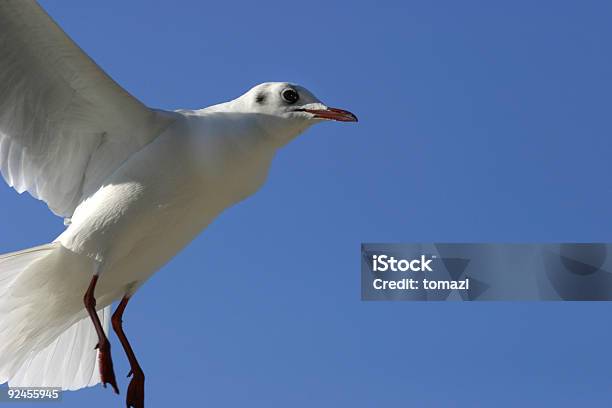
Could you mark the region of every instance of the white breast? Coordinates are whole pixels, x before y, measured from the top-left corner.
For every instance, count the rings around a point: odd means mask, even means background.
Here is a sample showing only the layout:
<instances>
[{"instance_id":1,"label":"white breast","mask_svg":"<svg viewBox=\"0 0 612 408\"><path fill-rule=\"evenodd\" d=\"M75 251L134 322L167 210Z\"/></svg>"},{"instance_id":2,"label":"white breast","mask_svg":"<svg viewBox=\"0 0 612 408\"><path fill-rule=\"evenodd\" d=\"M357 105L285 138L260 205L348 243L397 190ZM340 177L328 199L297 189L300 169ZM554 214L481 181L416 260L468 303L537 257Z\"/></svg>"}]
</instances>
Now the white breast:
<instances>
[{"instance_id":1,"label":"white breast","mask_svg":"<svg viewBox=\"0 0 612 408\"><path fill-rule=\"evenodd\" d=\"M112 275L124 283L147 278L189 242L223 210L257 191L265 180L274 151L258 134L248 134L249 127L227 127L227 122L216 115L202 116L185 116L158 138L123 164L96 193L77 208L68 229L57 239L68 249L96 260L101 273Z\"/></svg>"}]
</instances>

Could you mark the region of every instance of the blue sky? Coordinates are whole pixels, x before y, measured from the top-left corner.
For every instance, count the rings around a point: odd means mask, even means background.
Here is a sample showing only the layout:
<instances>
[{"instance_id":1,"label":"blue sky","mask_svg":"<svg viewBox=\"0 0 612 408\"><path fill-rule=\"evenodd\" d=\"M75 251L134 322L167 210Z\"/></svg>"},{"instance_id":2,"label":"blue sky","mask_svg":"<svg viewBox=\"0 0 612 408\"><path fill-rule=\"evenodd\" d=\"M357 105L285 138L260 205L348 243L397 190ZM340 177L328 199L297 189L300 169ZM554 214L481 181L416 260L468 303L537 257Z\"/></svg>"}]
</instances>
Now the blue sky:
<instances>
[{"instance_id":1,"label":"blue sky","mask_svg":"<svg viewBox=\"0 0 612 408\"><path fill-rule=\"evenodd\" d=\"M85 2L41 2L54 18L110 75L147 105L168 109L197 108L234 98L258 82L291 80L307 87L328 104L348 109L360 116L359 124L327 123L314 127L279 153L263 190L227 212L147 283L133 299L125 315L126 330L147 374L147 407L190 406L239 407L358 407L409 406L419 407L608 406L612 403L612 307L606 303L361 303L359 254L360 242L482 241L486 242L612 241L611 134L612 56L610 49L612 6L604 1L269 2L131 1ZM49 242L64 228L41 203L1 185L0 253ZM63 407L122 407L128 368L119 344L113 338L115 366L123 396L98 387L64 394Z\"/></svg>"}]
</instances>

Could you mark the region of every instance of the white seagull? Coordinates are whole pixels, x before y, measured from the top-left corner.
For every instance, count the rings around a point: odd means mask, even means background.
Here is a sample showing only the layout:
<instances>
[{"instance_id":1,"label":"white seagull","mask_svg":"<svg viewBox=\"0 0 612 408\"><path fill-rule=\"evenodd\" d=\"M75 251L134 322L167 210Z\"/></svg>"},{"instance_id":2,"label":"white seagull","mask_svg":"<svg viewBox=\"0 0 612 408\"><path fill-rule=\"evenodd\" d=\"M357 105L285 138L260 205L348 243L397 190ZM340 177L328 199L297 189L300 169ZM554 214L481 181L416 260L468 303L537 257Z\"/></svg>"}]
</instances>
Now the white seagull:
<instances>
[{"instance_id":1,"label":"white seagull","mask_svg":"<svg viewBox=\"0 0 612 408\"><path fill-rule=\"evenodd\" d=\"M0 256L0 383L8 382L10 386L45 386L73 390L99 383L110 384L118 394L107 335L110 322L128 357L132 376L127 393L127 407L144 407L144 374L122 329L122 315L131 296L154 273L227 208L253 194L263 185L275 152L313 124L326 120L357 122L351 112L326 106L304 87L284 82L260 84L232 101L197 110L164 111L148 108L115 83L61 30L34 0L1 0L0 5L0 169L6 182L20 193L25 191L45 202L53 213L65 218L66 230L50 244ZM119 299L119 305L111 318L110 305Z\"/></svg>"}]
</instances>

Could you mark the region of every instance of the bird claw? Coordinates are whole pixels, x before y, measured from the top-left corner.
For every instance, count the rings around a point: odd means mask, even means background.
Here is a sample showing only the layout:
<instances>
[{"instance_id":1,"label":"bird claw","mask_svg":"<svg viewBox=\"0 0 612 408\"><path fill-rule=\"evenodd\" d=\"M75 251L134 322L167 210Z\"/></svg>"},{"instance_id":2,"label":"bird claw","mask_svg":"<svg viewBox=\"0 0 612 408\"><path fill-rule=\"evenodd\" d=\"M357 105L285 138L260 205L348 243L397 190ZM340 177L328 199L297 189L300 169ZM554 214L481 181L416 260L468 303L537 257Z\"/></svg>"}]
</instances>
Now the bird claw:
<instances>
[{"instance_id":1,"label":"bird claw","mask_svg":"<svg viewBox=\"0 0 612 408\"><path fill-rule=\"evenodd\" d=\"M127 408L144 408L144 383L145 379L144 374L140 369L131 370L128 374L128 378L131 374L133 376L129 384L127 392L126 403Z\"/></svg>"},{"instance_id":2,"label":"bird claw","mask_svg":"<svg viewBox=\"0 0 612 408\"><path fill-rule=\"evenodd\" d=\"M110 345L107 343L100 346L99 344L95 347L98 349L99 357L99 366L101 381L104 388L106 388L108 383L112 386L115 393L119 395L119 389L115 377L110 349Z\"/></svg>"}]
</instances>

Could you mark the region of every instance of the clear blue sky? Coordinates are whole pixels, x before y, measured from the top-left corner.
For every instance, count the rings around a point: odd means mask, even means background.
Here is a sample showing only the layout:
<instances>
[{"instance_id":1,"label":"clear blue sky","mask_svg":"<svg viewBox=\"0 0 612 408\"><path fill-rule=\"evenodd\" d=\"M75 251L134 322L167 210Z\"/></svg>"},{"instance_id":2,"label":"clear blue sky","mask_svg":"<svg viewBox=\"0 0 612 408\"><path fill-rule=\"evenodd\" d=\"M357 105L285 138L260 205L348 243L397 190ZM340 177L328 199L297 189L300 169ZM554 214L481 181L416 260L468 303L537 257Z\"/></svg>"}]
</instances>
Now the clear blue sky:
<instances>
[{"instance_id":1,"label":"clear blue sky","mask_svg":"<svg viewBox=\"0 0 612 408\"><path fill-rule=\"evenodd\" d=\"M151 106L169 109L196 108L234 98L259 81L290 81L305 85L328 104L349 109L361 118L357 125L330 123L318 125L281 151L274 163L268 183L258 194L228 211L140 290L125 313L126 329L147 374L147 407L192 406L219 407L463 407L568 406L609 407L612 402L612 305L605 303L370 303L360 302L360 242L479 241L491 242L612 241L612 121L612 56L610 49L612 6L607 1L460 1L348 2L123 1L91 2L47 0L42 4L70 35L125 88ZM64 227L41 203L0 186L0 253L51 241ZM118 343L113 339L116 371L122 391L120 398L99 387L65 394L63 407L123 407L128 366Z\"/></svg>"}]
</instances>

